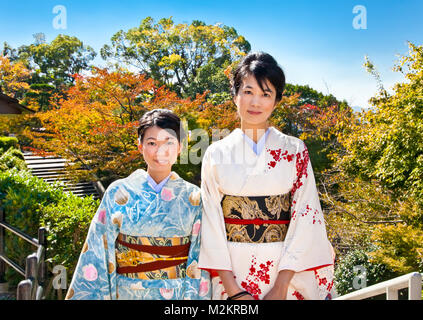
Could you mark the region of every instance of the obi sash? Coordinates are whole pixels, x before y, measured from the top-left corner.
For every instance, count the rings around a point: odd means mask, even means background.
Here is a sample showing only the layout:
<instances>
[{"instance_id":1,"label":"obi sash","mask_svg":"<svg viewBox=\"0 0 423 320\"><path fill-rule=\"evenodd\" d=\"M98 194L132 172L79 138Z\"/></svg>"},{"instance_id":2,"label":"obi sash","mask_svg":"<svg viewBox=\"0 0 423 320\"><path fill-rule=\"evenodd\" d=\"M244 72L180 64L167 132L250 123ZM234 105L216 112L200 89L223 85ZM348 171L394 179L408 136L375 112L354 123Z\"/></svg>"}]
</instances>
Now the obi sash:
<instances>
[{"instance_id":1,"label":"obi sash","mask_svg":"<svg viewBox=\"0 0 423 320\"><path fill-rule=\"evenodd\" d=\"M176 237L168 238L131 236L120 233L116 241L116 249L117 273L131 278L144 279L171 279L182 278L186 276L186 266L190 245L190 241L189 237Z\"/></svg>"},{"instance_id":2,"label":"obi sash","mask_svg":"<svg viewBox=\"0 0 423 320\"><path fill-rule=\"evenodd\" d=\"M270 196L241 196L225 195L222 199L221 204L223 212L227 237L227 241L237 242L260 243L277 242L284 241L288 228L290 220L291 196L290 192L285 194Z\"/></svg>"}]
</instances>

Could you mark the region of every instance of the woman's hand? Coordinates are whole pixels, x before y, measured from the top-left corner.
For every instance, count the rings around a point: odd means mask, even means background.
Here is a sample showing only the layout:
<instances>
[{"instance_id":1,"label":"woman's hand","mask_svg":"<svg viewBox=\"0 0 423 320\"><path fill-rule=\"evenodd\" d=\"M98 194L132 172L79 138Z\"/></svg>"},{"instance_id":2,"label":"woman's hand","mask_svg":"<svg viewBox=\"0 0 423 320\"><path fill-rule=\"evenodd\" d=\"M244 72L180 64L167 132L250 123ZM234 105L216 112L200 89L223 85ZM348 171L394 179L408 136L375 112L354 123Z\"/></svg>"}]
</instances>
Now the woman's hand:
<instances>
[{"instance_id":1,"label":"woman's hand","mask_svg":"<svg viewBox=\"0 0 423 320\"><path fill-rule=\"evenodd\" d=\"M288 286L284 286L286 287L278 288L273 287L263 298L263 300L286 300Z\"/></svg>"},{"instance_id":2,"label":"woman's hand","mask_svg":"<svg viewBox=\"0 0 423 320\"><path fill-rule=\"evenodd\" d=\"M221 280L226 292L229 296L233 296L240 292L245 291L239 287L235 280L235 278L232 272L233 271L221 270L217 270L217 272ZM251 295L247 294L245 295L235 299L233 300L254 300L254 299Z\"/></svg>"},{"instance_id":3,"label":"woman's hand","mask_svg":"<svg viewBox=\"0 0 423 320\"><path fill-rule=\"evenodd\" d=\"M272 289L264 296L263 300L286 300L288 287L291 280L295 273L294 271L290 270L281 270L279 273L274 285Z\"/></svg>"}]
</instances>

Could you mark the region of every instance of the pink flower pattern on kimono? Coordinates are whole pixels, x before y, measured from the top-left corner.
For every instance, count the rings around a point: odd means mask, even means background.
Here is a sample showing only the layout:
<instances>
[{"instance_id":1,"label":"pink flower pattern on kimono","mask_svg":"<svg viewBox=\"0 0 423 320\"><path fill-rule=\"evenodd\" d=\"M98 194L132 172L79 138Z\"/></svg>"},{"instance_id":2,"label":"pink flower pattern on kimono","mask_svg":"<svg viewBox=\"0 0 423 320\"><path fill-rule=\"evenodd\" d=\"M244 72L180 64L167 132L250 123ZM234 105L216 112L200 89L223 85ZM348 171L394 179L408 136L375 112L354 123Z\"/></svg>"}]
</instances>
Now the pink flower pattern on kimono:
<instances>
[{"instance_id":1,"label":"pink flower pattern on kimono","mask_svg":"<svg viewBox=\"0 0 423 320\"><path fill-rule=\"evenodd\" d=\"M98 216L98 221L102 223L103 224L107 223L106 222L106 211L107 210L103 209L99 211Z\"/></svg>"},{"instance_id":2,"label":"pink flower pattern on kimono","mask_svg":"<svg viewBox=\"0 0 423 320\"><path fill-rule=\"evenodd\" d=\"M161 198L165 201L169 201L173 200L175 196L174 195L172 189L167 188L163 188L161 192Z\"/></svg>"},{"instance_id":3,"label":"pink flower pattern on kimono","mask_svg":"<svg viewBox=\"0 0 423 320\"><path fill-rule=\"evenodd\" d=\"M199 288L199 296L204 296L208 293L210 285L209 286L209 282L208 280L205 280L201 281Z\"/></svg>"},{"instance_id":4,"label":"pink flower pattern on kimono","mask_svg":"<svg viewBox=\"0 0 423 320\"><path fill-rule=\"evenodd\" d=\"M173 296L174 290L173 288L169 289L164 288L160 288L160 293L164 299L165 298L167 300L171 299Z\"/></svg>"},{"instance_id":5,"label":"pink flower pattern on kimono","mask_svg":"<svg viewBox=\"0 0 423 320\"><path fill-rule=\"evenodd\" d=\"M93 264L88 264L90 265L85 266L82 268L83 274L84 279L85 279L88 281L94 281L97 279L98 275L98 274L97 270Z\"/></svg>"},{"instance_id":6,"label":"pink flower pattern on kimono","mask_svg":"<svg viewBox=\"0 0 423 320\"><path fill-rule=\"evenodd\" d=\"M195 236L199 234L201 228L201 224L200 220L197 220L194 224L192 230L192 235Z\"/></svg>"}]
</instances>

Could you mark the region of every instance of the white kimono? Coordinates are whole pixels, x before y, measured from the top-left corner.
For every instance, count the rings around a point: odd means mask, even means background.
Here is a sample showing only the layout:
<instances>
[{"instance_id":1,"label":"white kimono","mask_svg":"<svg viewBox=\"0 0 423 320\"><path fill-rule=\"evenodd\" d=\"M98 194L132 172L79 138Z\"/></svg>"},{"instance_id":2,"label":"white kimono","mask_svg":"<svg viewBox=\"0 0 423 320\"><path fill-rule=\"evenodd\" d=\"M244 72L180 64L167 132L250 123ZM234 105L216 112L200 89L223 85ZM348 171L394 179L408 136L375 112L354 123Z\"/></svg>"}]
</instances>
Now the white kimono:
<instances>
[{"instance_id":1,"label":"white kimono","mask_svg":"<svg viewBox=\"0 0 423 320\"><path fill-rule=\"evenodd\" d=\"M257 299L262 299L272 287L280 270L293 270L295 273L288 288L287 299L332 299L334 251L327 237L324 219L317 192L314 175L306 146L302 140L282 133L270 126L262 152L258 156L246 140L241 129L236 129L226 137L210 145L203 158L201 192L203 204L202 235L199 262L199 268L210 270L231 270L239 286L250 293ZM284 195L290 195L289 222L283 241L255 242L229 241L221 201L225 195L254 197ZM226 299L227 295L219 277L215 276L212 281L213 291L212 299Z\"/></svg>"}]
</instances>

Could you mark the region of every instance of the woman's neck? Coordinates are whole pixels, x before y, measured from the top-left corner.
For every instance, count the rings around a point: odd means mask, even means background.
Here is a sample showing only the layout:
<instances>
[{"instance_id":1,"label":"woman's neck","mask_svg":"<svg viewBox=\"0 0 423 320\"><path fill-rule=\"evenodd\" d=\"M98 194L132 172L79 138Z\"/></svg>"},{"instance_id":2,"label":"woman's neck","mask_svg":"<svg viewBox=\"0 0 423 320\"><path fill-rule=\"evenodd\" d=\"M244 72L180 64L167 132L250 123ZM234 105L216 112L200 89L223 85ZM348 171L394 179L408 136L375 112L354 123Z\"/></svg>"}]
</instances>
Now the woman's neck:
<instances>
[{"instance_id":1,"label":"woman's neck","mask_svg":"<svg viewBox=\"0 0 423 320\"><path fill-rule=\"evenodd\" d=\"M171 172L171 170L167 171L153 171L149 168L147 168L147 172L154 181L158 184L164 180L164 179L168 177Z\"/></svg>"},{"instance_id":2,"label":"woman's neck","mask_svg":"<svg viewBox=\"0 0 423 320\"><path fill-rule=\"evenodd\" d=\"M242 121L241 122L241 130L252 140L256 143L260 140L260 139L265 133L269 126L268 122L266 122L262 124L254 125L248 124Z\"/></svg>"}]
</instances>

